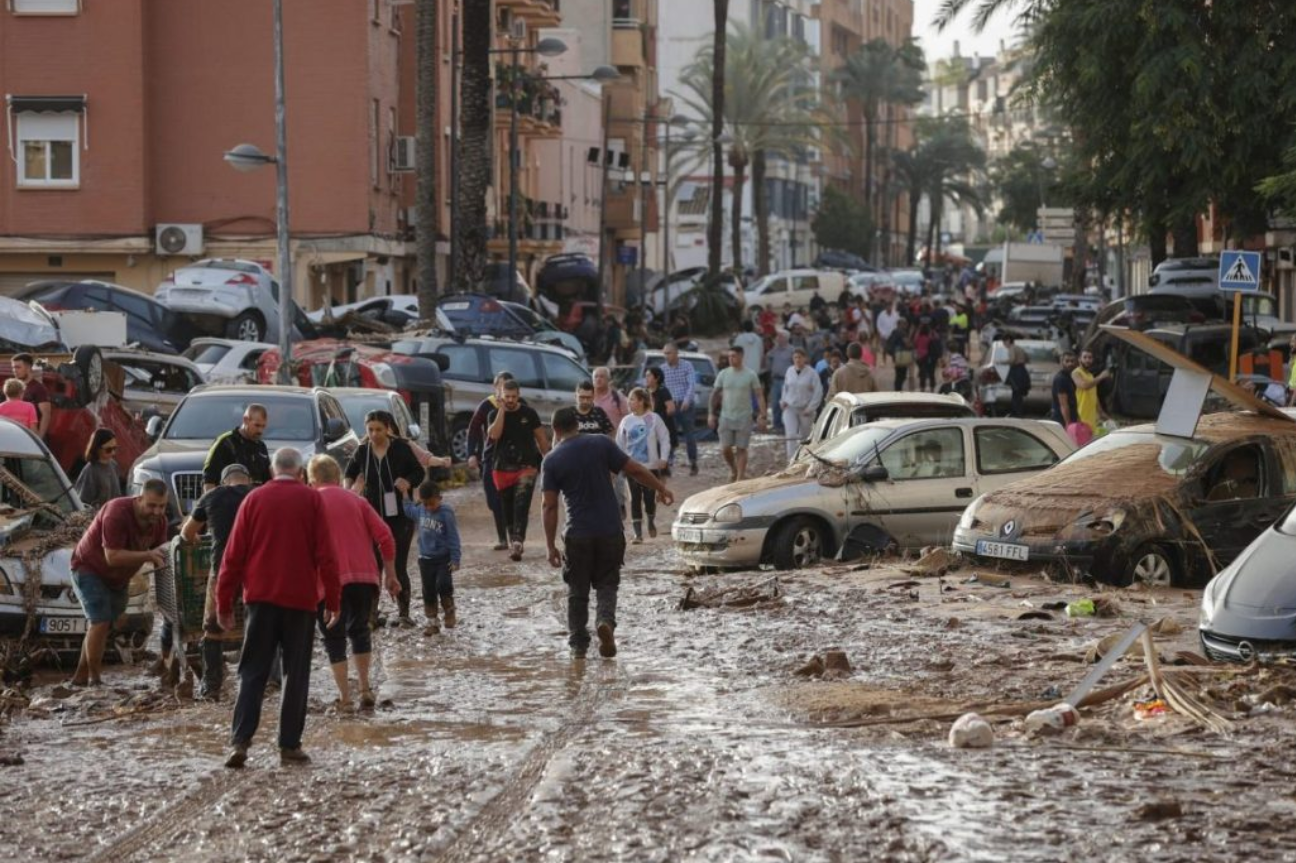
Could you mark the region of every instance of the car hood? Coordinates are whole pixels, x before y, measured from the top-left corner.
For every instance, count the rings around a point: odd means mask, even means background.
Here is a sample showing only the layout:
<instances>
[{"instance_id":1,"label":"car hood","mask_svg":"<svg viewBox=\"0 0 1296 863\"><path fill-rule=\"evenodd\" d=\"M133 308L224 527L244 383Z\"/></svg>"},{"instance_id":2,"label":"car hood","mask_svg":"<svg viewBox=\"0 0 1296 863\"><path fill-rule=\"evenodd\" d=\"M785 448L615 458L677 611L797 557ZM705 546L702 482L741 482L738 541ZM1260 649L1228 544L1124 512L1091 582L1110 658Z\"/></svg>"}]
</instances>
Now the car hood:
<instances>
[{"instance_id":1,"label":"car hood","mask_svg":"<svg viewBox=\"0 0 1296 863\"><path fill-rule=\"evenodd\" d=\"M681 507L681 512L698 512L712 514L721 507L734 502L742 503L757 495L763 495L780 490L815 482L809 475L809 465L798 464L790 467L776 474L723 485L703 491L688 498Z\"/></svg>"},{"instance_id":2,"label":"car hood","mask_svg":"<svg viewBox=\"0 0 1296 863\"><path fill-rule=\"evenodd\" d=\"M188 471L201 470L211 446L211 441L162 439L158 441L141 455L133 467L143 468L162 472L168 475L177 471ZM271 454L280 446L291 446L299 450L306 460L316 453L316 442L304 441L278 441L264 439L268 450Z\"/></svg>"},{"instance_id":3,"label":"car hood","mask_svg":"<svg viewBox=\"0 0 1296 863\"><path fill-rule=\"evenodd\" d=\"M60 345L60 336L56 327L50 321L26 304L8 297L0 297L0 339L16 347L43 349L53 345Z\"/></svg>"},{"instance_id":4,"label":"car hood","mask_svg":"<svg viewBox=\"0 0 1296 863\"><path fill-rule=\"evenodd\" d=\"M1296 577L1291 574L1290 562L1296 557L1296 537L1270 528L1247 547L1234 563L1218 576L1212 584L1210 594L1217 609L1259 619L1278 616L1288 620L1296 616Z\"/></svg>"},{"instance_id":5,"label":"car hood","mask_svg":"<svg viewBox=\"0 0 1296 863\"><path fill-rule=\"evenodd\" d=\"M53 549L45 553L41 559L40 570L40 583L49 586L71 587L71 560L74 544L69 542L66 546ZM15 586L25 581L26 570L22 563L16 556L22 554L25 545L40 541L38 539L20 541L13 546L5 548L4 556L0 556L0 563L10 580Z\"/></svg>"}]
</instances>

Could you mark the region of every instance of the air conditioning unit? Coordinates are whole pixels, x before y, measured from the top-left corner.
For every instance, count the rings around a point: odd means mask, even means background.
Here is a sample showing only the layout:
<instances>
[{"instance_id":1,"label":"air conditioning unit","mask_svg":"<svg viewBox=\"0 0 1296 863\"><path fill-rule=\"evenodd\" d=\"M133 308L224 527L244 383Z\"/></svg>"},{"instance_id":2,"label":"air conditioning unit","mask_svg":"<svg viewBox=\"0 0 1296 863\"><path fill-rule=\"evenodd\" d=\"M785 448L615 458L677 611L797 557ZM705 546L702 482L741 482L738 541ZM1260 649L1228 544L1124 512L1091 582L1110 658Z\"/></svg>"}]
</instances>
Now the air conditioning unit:
<instances>
[{"instance_id":1,"label":"air conditioning unit","mask_svg":"<svg viewBox=\"0 0 1296 863\"><path fill-rule=\"evenodd\" d=\"M199 224L158 224L155 230L155 245L157 255L174 255L197 256L204 252L204 241L203 226Z\"/></svg>"},{"instance_id":2,"label":"air conditioning unit","mask_svg":"<svg viewBox=\"0 0 1296 863\"><path fill-rule=\"evenodd\" d=\"M392 156L391 169L392 173L407 173L415 170L416 162L415 136L398 136L395 138Z\"/></svg>"}]
</instances>

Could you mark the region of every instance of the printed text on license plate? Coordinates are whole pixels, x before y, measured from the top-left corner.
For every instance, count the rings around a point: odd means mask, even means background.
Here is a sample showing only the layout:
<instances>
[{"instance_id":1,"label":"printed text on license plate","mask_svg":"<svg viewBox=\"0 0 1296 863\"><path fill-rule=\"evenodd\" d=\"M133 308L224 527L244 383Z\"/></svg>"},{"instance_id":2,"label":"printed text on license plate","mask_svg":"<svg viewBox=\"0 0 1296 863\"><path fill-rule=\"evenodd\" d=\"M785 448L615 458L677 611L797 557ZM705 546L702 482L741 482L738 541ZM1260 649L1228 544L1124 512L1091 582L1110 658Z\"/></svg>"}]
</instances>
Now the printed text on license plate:
<instances>
[{"instance_id":1,"label":"printed text on license plate","mask_svg":"<svg viewBox=\"0 0 1296 863\"><path fill-rule=\"evenodd\" d=\"M976 548L977 555L1020 561L1028 561L1028 546L1020 544L998 542L994 541L978 540Z\"/></svg>"},{"instance_id":2,"label":"printed text on license plate","mask_svg":"<svg viewBox=\"0 0 1296 863\"><path fill-rule=\"evenodd\" d=\"M678 541L684 543L703 543L703 538L702 530L693 528L677 528Z\"/></svg>"}]
</instances>

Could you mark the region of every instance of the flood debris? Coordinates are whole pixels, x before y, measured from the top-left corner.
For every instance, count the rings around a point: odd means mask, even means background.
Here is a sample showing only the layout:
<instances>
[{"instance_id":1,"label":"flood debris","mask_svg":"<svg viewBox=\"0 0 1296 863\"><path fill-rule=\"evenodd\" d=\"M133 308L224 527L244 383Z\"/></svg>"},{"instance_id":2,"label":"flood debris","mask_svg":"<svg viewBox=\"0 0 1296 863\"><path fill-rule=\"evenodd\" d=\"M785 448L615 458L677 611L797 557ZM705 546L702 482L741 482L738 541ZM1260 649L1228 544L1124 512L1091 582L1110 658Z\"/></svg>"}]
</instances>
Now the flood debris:
<instances>
[{"instance_id":1,"label":"flood debris","mask_svg":"<svg viewBox=\"0 0 1296 863\"><path fill-rule=\"evenodd\" d=\"M975 573L963 581L964 584L980 584L988 586L1003 588L1011 588L1011 579L1007 576L995 573Z\"/></svg>"},{"instance_id":2,"label":"flood debris","mask_svg":"<svg viewBox=\"0 0 1296 863\"><path fill-rule=\"evenodd\" d=\"M854 672L846 653L839 649L827 649L822 655L815 654L802 666L794 672L798 676L827 680L840 680L850 677Z\"/></svg>"},{"instance_id":3,"label":"flood debris","mask_svg":"<svg viewBox=\"0 0 1296 863\"><path fill-rule=\"evenodd\" d=\"M991 748L994 744L994 733L989 723L981 716L974 712L963 714L951 726L948 736L948 744L954 748Z\"/></svg>"},{"instance_id":4,"label":"flood debris","mask_svg":"<svg viewBox=\"0 0 1296 863\"><path fill-rule=\"evenodd\" d=\"M686 588L685 594L678 604L677 609L681 611L687 611L699 608L740 608L763 607L781 602L783 597L781 586L778 578L772 578L760 583L725 587L710 587L699 590L691 586Z\"/></svg>"},{"instance_id":5,"label":"flood debris","mask_svg":"<svg viewBox=\"0 0 1296 863\"><path fill-rule=\"evenodd\" d=\"M1146 821L1164 820L1184 817L1183 808L1181 802L1170 800L1164 800L1143 804L1136 809L1133 816L1135 820Z\"/></svg>"},{"instance_id":6,"label":"flood debris","mask_svg":"<svg viewBox=\"0 0 1296 863\"><path fill-rule=\"evenodd\" d=\"M954 566L955 561L949 552L943 547L931 547L924 549L920 557L911 564L901 567L902 571L912 576L937 577L944 575Z\"/></svg>"}]
</instances>

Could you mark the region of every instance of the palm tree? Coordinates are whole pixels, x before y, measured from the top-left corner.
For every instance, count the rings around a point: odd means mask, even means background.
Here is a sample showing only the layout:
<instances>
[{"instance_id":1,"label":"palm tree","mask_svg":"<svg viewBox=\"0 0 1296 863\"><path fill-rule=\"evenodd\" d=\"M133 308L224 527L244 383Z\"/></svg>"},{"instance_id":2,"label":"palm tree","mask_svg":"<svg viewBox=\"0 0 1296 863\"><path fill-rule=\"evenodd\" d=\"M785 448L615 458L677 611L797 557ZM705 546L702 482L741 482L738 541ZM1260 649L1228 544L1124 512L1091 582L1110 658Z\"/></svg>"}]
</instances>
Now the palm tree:
<instances>
[{"instance_id":1,"label":"palm tree","mask_svg":"<svg viewBox=\"0 0 1296 863\"><path fill-rule=\"evenodd\" d=\"M729 0L713 0L714 26L712 50L714 74L711 83L711 103L714 107L711 128L711 140L712 182L710 206L710 221L708 225L708 267L710 280L718 284L720 274L723 210L722 194L724 171L724 154L722 141L725 94L725 74L727 70L726 52Z\"/></svg>"},{"instance_id":2,"label":"palm tree","mask_svg":"<svg viewBox=\"0 0 1296 863\"><path fill-rule=\"evenodd\" d=\"M985 154L976 143L966 120L960 118L938 117L920 122L917 129L918 141L910 151L894 154L897 173L910 196L908 261L913 262L919 202L923 194L928 197L930 214L927 242L927 261L931 261L938 250L939 234L937 230L945 200L951 200L960 206L970 206L979 213L984 212L984 201L973 178L983 172L986 164Z\"/></svg>"},{"instance_id":3,"label":"palm tree","mask_svg":"<svg viewBox=\"0 0 1296 863\"><path fill-rule=\"evenodd\" d=\"M418 167L416 198L417 212L416 238L419 317L425 320L433 320L438 290L435 255L438 217L436 143L439 135L437 71L440 65L437 43L439 20L438 9L440 0L419 0L416 10L415 38L417 51L416 124L417 147L416 160Z\"/></svg>"},{"instance_id":4,"label":"palm tree","mask_svg":"<svg viewBox=\"0 0 1296 863\"><path fill-rule=\"evenodd\" d=\"M911 39L895 48L882 38L875 38L860 47L832 77L839 86L842 98L858 103L865 122L864 182L865 200L876 223L876 209L877 191L874 186L874 173L879 115L884 106L915 105L923 100L922 79L925 64L921 48Z\"/></svg>"},{"instance_id":5,"label":"palm tree","mask_svg":"<svg viewBox=\"0 0 1296 863\"><path fill-rule=\"evenodd\" d=\"M726 47L726 94L720 120L729 140L727 160L734 177L731 201L731 239L734 268L742 268L742 216L748 167L753 171L753 207L759 235L758 270L766 272L770 258L767 203L764 191L764 178L768 155L795 156L798 150L817 142L818 108L807 67L809 55L803 45L787 38L768 39L749 27L739 25L731 28ZM704 47L681 75L682 92L679 97L690 112L713 124L716 117L710 85L715 78L713 50Z\"/></svg>"},{"instance_id":6,"label":"palm tree","mask_svg":"<svg viewBox=\"0 0 1296 863\"><path fill-rule=\"evenodd\" d=\"M492 108L490 71L490 49L494 28L491 2L472 2L464 4L462 15L462 62L460 112L460 137L458 223L451 227L457 232L459 253L457 272L452 276L454 287L467 290L481 281L486 263L487 225L487 190L490 183L492 151L491 138Z\"/></svg>"}]
</instances>

